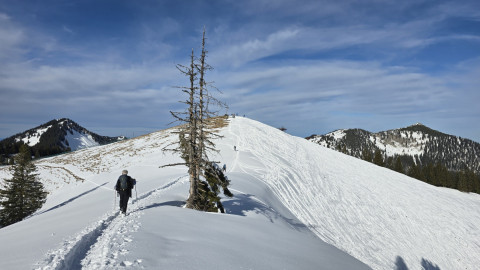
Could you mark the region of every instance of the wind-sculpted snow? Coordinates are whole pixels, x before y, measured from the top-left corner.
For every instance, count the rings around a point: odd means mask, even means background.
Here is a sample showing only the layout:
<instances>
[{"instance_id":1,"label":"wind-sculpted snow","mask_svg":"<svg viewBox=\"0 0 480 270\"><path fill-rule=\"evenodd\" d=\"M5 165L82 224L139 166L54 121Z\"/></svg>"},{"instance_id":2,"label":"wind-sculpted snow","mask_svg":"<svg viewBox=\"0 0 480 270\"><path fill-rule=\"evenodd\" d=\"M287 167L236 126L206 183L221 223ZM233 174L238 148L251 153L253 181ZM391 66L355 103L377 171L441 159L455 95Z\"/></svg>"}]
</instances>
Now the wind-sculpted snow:
<instances>
[{"instance_id":1,"label":"wind-sculpted snow","mask_svg":"<svg viewBox=\"0 0 480 270\"><path fill-rule=\"evenodd\" d=\"M393 269L398 258L404 261L410 269L421 269L422 260L438 265L440 269L478 269L480 262L480 211L480 196L443 188L437 188L386 169L333 151L302 139L293 137L257 122L238 117L229 127L229 131L225 132L226 138L232 134L239 155L236 166L247 173L253 173L267 184L293 214L323 240L346 251L375 269Z\"/></svg>"}]
</instances>

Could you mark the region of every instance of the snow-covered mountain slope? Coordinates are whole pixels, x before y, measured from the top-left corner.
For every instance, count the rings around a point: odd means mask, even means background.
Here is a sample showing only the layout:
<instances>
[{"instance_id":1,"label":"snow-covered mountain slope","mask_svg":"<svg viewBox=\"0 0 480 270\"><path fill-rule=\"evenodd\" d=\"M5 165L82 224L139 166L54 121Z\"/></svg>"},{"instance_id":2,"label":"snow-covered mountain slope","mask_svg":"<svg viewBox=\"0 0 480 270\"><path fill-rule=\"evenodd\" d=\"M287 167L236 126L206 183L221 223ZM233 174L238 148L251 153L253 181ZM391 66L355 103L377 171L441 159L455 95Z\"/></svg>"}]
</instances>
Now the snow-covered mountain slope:
<instances>
[{"instance_id":1,"label":"snow-covered mountain slope","mask_svg":"<svg viewBox=\"0 0 480 270\"><path fill-rule=\"evenodd\" d=\"M39 126L0 141L0 155L8 156L16 153L19 143L25 144L32 148L32 154L40 156L46 156L60 153L68 151L75 151L81 149L119 141L124 139L124 137L113 137L101 136L86 129L70 119L63 118L53 120Z\"/></svg>"},{"instance_id":2,"label":"snow-covered mountain slope","mask_svg":"<svg viewBox=\"0 0 480 270\"><path fill-rule=\"evenodd\" d=\"M408 167L414 164L419 165L425 165L429 163L435 164L440 163L450 170L455 171L459 171L468 168L476 173L480 173L480 144L471 140L451 135L445 134L427 127L419 123L405 128L396 129L374 133L360 129L343 129L328 133L324 135L312 135L306 139L329 148L341 151L358 158L363 158L365 150L373 154L377 149L386 157L401 156L405 166Z\"/></svg>"},{"instance_id":3,"label":"snow-covered mountain slope","mask_svg":"<svg viewBox=\"0 0 480 270\"><path fill-rule=\"evenodd\" d=\"M41 137L45 135L48 130L55 129L60 130L52 133L59 135L59 138L53 138L60 141L64 148L68 147L73 151L84 148L101 145L101 140L98 141L94 138L96 134L93 133L80 126L70 119L63 118L61 119L53 120L43 125L14 136L17 143L21 141L28 146L33 147L40 143Z\"/></svg>"},{"instance_id":4,"label":"snow-covered mountain slope","mask_svg":"<svg viewBox=\"0 0 480 270\"><path fill-rule=\"evenodd\" d=\"M239 124L230 125L231 132L237 139L237 147L245 156L244 160L252 160L243 172L248 173L252 171L273 190L274 194L308 227L312 229L321 239L346 251L375 269L391 269L398 256L403 259L410 269L420 269L421 260L426 260L439 265L441 269L477 269L480 259L476 254L480 254L480 196L432 186L381 167L339 153L299 138L292 137L282 132L275 132L263 125L244 119L238 119Z\"/></svg>"},{"instance_id":5,"label":"snow-covered mountain slope","mask_svg":"<svg viewBox=\"0 0 480 270\"><path fill-rule=\"evenodd\" d=\"M240 152L233 151L230 131L226 129L222 132L228 137L217 143L222 155L218 158L230 166L236 163L236 169L230 167L227 174L232 180L234 197L225 201L224 205L228 214L203 213L180 207L187 196L189 186L186 167L174 167L159 169L159 165L181 161L178 157L162 153L161 148L177 135L169 135L169 131L163 131L121 142L77 151L36 162L40 175L50 192L47 202L39 212L22 222L0 229L0 269L117 269L125 267L129 269L316 269L320 266L324 269L369 269L366 265L342 251L322 241L285 208L265 184L254 175L237 172L241 165ZM114 200L118 201L112 188L121 171L126 168L138 182L138 200L128 206L129 215L125 217L119 215ZM0 178L8 177L6 168L0 168Z\"/></svg>"},{"instance_id":6,"label":"snow-covered mountain slope","mask_svg":"<svg viewBox=\"0 0 480 270\"><path fill-rule=\"evenodd\" d=\"M70 147L73 151L80 149L96 146L97 146L101 144L95 140L92 136L92 135L85 132L80 131L80 132L74 129L73 130L69 130L65 136L64 144L66 147Z\"/></svg>"},{"instance_id":7,"label":"snow-covered mountain slope","mask_svg":"<svg viewBox=\"0 0 480 270\"><path fill-rule=\"evenodd\" d=\"M178 167L159 169L159 165L180 161L178 157L160 153L160 149L175 137L164 131L118 143L78 151L37 162L42 178L51 192L45 205L37 214L23 221L0 230L0 269L116 269L124 267L138 269L368 269L362 262L375 269L395 269L405 265L410 269L420 269L437 265L441 269L476 269L480 263L480 196L443 188L437 188L394 172L331 150L249 119L238 117L220 131L224 138L216 142L221 153L211 158L225 163L235 196L224 203L227 214L203 213L179 207L187 197L188 187L186 168ZM130 215L122 218L115 209L113 185L124 167L138 180L138 200L129 206ZM0 168L0 178L8 177L6 168Z\"/></svg>"}]
</instances>

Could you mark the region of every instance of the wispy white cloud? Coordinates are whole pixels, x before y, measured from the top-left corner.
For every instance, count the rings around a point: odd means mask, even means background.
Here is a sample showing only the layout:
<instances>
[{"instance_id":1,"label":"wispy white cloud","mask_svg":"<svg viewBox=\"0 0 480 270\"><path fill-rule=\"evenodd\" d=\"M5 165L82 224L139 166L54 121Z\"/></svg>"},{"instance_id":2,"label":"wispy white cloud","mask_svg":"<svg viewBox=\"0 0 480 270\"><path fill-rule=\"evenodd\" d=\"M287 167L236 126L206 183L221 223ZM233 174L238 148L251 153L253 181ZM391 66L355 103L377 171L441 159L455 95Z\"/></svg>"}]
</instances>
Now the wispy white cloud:
<instances>
[{"instance_id":1,"label":"wispy white cloud","mask_svg":"<svg viewBox=\"0 0 480 270\"><path fill-rule=\"evenodd\" d=\"M343 61L311 61L307 64L291 64L276 68L264 66L246 70L237 70L224 76L230 79L221 85L225 91L232 108L240 114L246 113L252 118L264 120L276 125L293 126L298 135L310 132L328 132L345 123L354 123L356 127L379 129L393 119L403 119L403 124L411 124L423 117L438 120L448 113L453 113L454 108L449 107L453 101L458 99L457 93L448 88L447 81L441 78L434 77L405 68L395 67L385 67L378 63ZM302 123L318 123L320 119L323 125L314 127L316 131Z\"/></svg>"},{"instance_id":2,"label":"wispy white cloud","mask_svg":"<svg viewBox=\"0 0 480 270\"><path fill-rule=\"evenodd\" d=\"M263 38L257 38L246 40L245 42L238 44L230 44L222 46L211 55L212 62L222 64L228 63L234 66L238 66L247 62L251 61L277 53L281 52L289 48L294 41L294 40L301 30L297 28L290 28L284 29L272 33Z\"/></svg>"},{"instance_id":3,"label":"wispy white cloud","mask_svg":"<svg viewBox=\"0 0 480 270\"><path fill-rule=\"evenodd\" d=\"M325 132L342 127L358 127L376 130L419 122L444 123L442 127L454 126L459 118L479 121L479 109L468 109L478 97L478 62L471 60L448 68L440 73L432 73L424 66L410 64L409 59L430 46L455 41L478 45L480 37L474 32L459 33L443 30L443 25L454 19L479 20L479 10L475 1L445 2L437 4L430 1L255 1L229 1L198 6L198 10L181 9L192 14L177 14L164 10L164 5L154 2L132 11L131 22L122 22L121 28L88 28L87 24L75 25L74 21L57 21L53 30L15 20L24 15L0 13L0 94L0 117L17 119L66 117L87 119L99 127L104 123L151 127L156 125L160 128L171 120L168 111L179 106L182 94L170 86L185 84L185 78L175 70L175 64L186 62L192 47L198 52L203 24L207 27L207 48L210 53L208 59L215 69L209 76L224 93L220 98L228 102L232 112L243 113L271 124L285 126L296 135ZM341 54L351 51L363 56L354 60ZM111 29L120 34L110 36ZM43 121L31 119L36 125ZM436 66L436 59L429 60Z\"/></svg>"},{"instance_id":4,"label":"wispy white cloud","mask_svg":"<svg viewBox=\"0 0 480 270\"><path fill-rule=\"evenodd\" d=\"M75 34L75 32L71 29L65 25L62 26L63 31L64 31L70 34Z\"/></svg>"},{"instance_id":5,"label":"wispy white cloud","mask_svg":"<svg viewBox=\"0 0 480 270\"><path fill-rule=\"evenodd\" d=\"M261 18L268 12L268 20L259 19L254 26L247 22L244 27L234 28L223 26L215 28L215 32L222 37L213 41L216 50L212 50L212 61L221 65L231 63L237 67L267 57L281 54L285 52L307 50L311 52L328 52L333 50L363 47L378 52L377 57L415 52L435 44L451 40L477 41L480 36L474 35L450 33L446 34L440 31L448 20L463 18L473 20L479 17L479 12L474 9L471 1L456 3L446 3L435 5L427 1L380 2L376 1L342 1L338 2L324 1L304 1L299 3L290 1L256 1L249 4L241 4L247 14ZM276 20L275 24L270 22ZM309 24L304 21L313 22Z\"/></svg>"},{"instance_id":6,"label":"wispy white cloud","mask_svg":"<svg viewBox=\"0 0 480 270\"><path fill-rule=\"evenodd\" d=\"M22 29L18 27L13 23L8 15L0 12L0 59L10 58L21 53L23 51L18 47L25 39L25 34Z\"/></svg>"}]
</instances>

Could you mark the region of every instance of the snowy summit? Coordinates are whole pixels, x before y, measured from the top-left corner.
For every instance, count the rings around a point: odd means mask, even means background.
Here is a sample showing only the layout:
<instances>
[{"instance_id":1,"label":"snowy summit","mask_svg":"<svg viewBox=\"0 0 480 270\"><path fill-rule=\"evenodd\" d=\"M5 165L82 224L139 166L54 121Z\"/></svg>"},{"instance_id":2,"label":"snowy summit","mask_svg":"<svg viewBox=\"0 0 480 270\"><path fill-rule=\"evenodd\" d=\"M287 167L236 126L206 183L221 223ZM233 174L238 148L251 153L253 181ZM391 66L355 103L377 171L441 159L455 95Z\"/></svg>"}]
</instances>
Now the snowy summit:
<instances>
[{"instance_id":1,"label":"snowy summit","mask_svg":"<svg viewBox=\"0 0 480 270\"><path fill-rule=\"evenodd\" d=\"M337 152L298 137L291 136L277 129L246 118L235 117L220 132L224 137L215 142L220 151L213 159L226 164L234 198L224 198L226 214L201 212L183 208L189 187L186 167L171 167L160 169L159 166L180 161L180 157L161 151L162 147L177 139L172 128L133 139L87 149L37 161L40 177L50 193L44 207L32 216L18 223L0 229L0 269L346 269L435 269L476 269L480 262L480 196L432 186L389 170ZM138 182L132 203L128 205L127 216L119 215L118 202L113 187L123 168ZM7 167L0 167L0 179L9 177Z\"/></svg>"},{"instance_id":2,"label":"snowy summit","mask_svg":"<svg viewBox=\"0 0 480 270\"><path fill-rule=\"evenodd\" d=\"M119 141L125 139L123 136L115 137L102 136L90 131L71 120L66 118L52 120L41 125L10 137L0 141L0 157L7 158L18 153L18 148L21 143L28 145L31 149L32 153L37 157L44 157L62 153L101 145Z\"/></svg>"},{"instance_id":3,"label":"snowy summit","mask_svg":"<svg viewBox=\"0 0 480 270\"><path fill-rule=\"evenodd\" d=\"M94 137L95 135L80 126L71 120L64 118L61 119L53 120L43 125L14 136L16 142L22 142L28 146L33 147L39 144L42 138L48 130L57 129L56 131L50 132L52 133L61 135L60 136L61 145L65 148L69 148L73 151L84 148L86 148L100 145L100 143L96 141Z\"/></svg>"}]
</instances>

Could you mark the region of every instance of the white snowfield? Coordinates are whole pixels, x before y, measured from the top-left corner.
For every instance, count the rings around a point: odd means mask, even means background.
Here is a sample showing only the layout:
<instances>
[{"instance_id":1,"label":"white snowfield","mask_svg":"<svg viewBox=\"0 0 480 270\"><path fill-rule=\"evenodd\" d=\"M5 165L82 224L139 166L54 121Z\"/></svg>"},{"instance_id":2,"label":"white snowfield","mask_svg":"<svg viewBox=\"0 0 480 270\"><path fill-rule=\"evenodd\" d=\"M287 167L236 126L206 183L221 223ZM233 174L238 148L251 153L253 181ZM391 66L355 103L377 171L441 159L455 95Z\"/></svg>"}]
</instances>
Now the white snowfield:
<instances>
[{"instance_id":1,"label":"white snowfield","mask_svg":"<svg viewBox=\"0 0 480 270\"><path fill-rule=\"evenodd\" d=\"M370 135L370 141L375 143L376 147L385 152L386 155L389 156L402 155L419 156L425 153L425 146L430 140L430 136L431 135L416 131L401 131L400 134L401 138L399 141L398 139L394 140L393 138L383 139L377 135Z\"/></svg>"},{"instance_id":2,"label":"white snowfield","mask_svg":"<svg viewBox=\"0 0 480 270\"><path fill-rule=\"evenodd\" d=\"M34 215L19 223L0 229L0 269L370 269L477 269L480 264L480 196L431 186L397 173L328 149L249 119L238 117L230 120L230 125L220 130L224 138L217 141L220 153L212 159L226 164L235 197L224 201L227 214L198 212L181 207L188 194L189 185L186 167L172 167L160 169L159 165L180 162L180 158L169 153L163 154L161 148L176 138L168 130L113 144L90 148L39 161L37 165L41 177L50 193L46 205ZM127 216L118 215L118 201L112 188L122 169L128 169L130 175L138 180L136 203L129 203ZM0 171L0 179L10 176L4 166Z\"/></svg>"},{"instance_id":3,"label":"white snowfield","mask_svg":"<svg viewBox=\"0 0 480 270\"><path fill-rule=\"evenodd\" d=\"M71 130L71 132L72 133L68 132L64 139L68 142L68 145L64 145L70 147L73 151L81 149L86 148L92 147L100 145L99 143L95 141L93 137L89 134L83 133L84 132L79 132L76 130Z\"/></svg>"}]
</instances>

